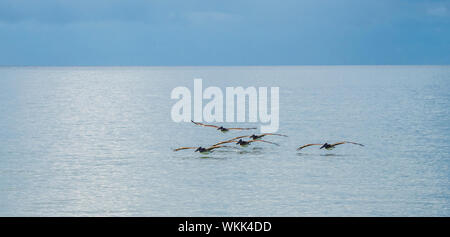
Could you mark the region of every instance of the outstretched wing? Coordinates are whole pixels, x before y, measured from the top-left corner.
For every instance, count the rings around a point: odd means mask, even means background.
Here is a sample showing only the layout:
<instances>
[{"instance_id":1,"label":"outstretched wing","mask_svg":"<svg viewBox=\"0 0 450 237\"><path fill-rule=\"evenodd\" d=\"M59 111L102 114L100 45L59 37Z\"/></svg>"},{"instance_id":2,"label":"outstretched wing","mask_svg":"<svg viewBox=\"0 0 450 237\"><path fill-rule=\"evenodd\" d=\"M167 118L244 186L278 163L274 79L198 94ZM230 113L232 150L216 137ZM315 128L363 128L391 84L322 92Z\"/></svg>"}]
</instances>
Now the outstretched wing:
<instances>
[{"instance_id":1,"label":"outstretched wing","mask_svg":"<svg viewBox=\"0 0 450 237\"><path fill-rule=\"evenodd\" d=\"M223 141L215 144L212 146L215 146L223 144L235 142L235 140L226 140L228 141Z\"/></svg>"},{"instance_id":2,"label":"outstretched wing","mask_svg":"<svg viewBox=\"0 0 450 237\"><path fill-rule=\"evenodd\" d=\"M214 125L202 124L204 123L195 122L191 120L191 122L197 125L201 126L210 127L219 128L219 126Z\"/></svg>"},{"instance_id":3,"label":"outstretched wing","mask_svg":"<svg viewBox=\"0 0 450 237\"><path fill-rule=\"evenodd\" d=\"M260 135L262 136L273 135L280 136L289 137L286 135L281 134L269 133L264 133Z\"/></svg>"},{"instance_id":4,"label":"outstretched wing","mask_svg":"<svg viewBox=\"0 0 450 237\"><path fill-rule=\"evenodd\" d=\"M256 129L258 128L226 128L229 130L249 130Z\"/></svg>"},{"instance_id":5,"label":"outstretched wing","mask_svg":"<svg viewBox=\"0 0 450 237\"><path fill-rule=\"evenodd\" d=\"M330 145L333 146L335 146L348 143L357 145L361 146L365 146L363 144L352 142L346 141L342 141L344 142L340 142L336 143Z\"/></svg>"},{"instance_id":6,"label":"outstretched wing","mask_svg":"<svg viewBox=\"0 0 450 237\"><path fill-rule=\"evenodd\" d=\"M173 150L176 151L188 149L196 149L199 147L181 147Z\"/></svg>"},{"instance_id":7,"label":"outstretched wing","mask_svg":"<svg viewBox=\"0 0 450 237\"><path fill-rule=\"evenodd\" d=\"M218 145L214 145L205 149L209 151L210 151L214 149L226 147L230 147L228 146L222 146Z\"/></svg>"},{"instance_id":8,"label":"outstretched wing","mask_svg":"<svg viewBox=\"0 0 450 237\"><path fill-rule=\"evenodd\" d=\"M297 150L301 150L302 149L310 146L317 145L321 146L324 144L307 144L302 146L301 145L298 149L297 147Z\"/></svg>"},{"instance_id":9,"label":"outstretched wing","mask_svg":"<svg viewBox=\"0 0 450 237\"><path fill-rule=\"evenodd\" d=\"M235 140L240 139L246 137L251 137L249 136L240 136L224 141L214 144L213 146L227 143L235 142Z\"/></svg>"},{"instance_id":10,"label":"outstretched wing","mask_svg":"<svg viewBox=\"0 0 450 237\"><path fill-rule=\"evenodd\" d=\"M279 146L279 144L267 141L263 140L252 140L247 142L250 142L248 143L255 142L263 142L268 143Z\"/></svg>"}]
</instances>

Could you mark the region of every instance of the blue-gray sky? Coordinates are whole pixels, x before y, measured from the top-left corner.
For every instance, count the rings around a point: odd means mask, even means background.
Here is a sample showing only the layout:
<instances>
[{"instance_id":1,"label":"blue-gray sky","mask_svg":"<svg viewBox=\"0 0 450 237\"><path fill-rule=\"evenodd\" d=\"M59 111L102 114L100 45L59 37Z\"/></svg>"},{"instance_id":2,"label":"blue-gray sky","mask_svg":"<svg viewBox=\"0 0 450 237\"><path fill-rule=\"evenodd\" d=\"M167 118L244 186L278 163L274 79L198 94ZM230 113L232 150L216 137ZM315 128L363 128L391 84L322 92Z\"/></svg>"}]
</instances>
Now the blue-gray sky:
<instances>
[{"instance_id":1,"label":"blue-gray sky","mask_svg":"<svg viewBox=\"0 0 450 237\"><path fill-rule=\"evenodd\" d=\"M450 0L286 0L281 1L269 0L156 0L152 1L136 0L79 0L75 1L55 0L0 0L0 65L317 65L428 64L450 64Z\"/></svg>"}]
</instances>

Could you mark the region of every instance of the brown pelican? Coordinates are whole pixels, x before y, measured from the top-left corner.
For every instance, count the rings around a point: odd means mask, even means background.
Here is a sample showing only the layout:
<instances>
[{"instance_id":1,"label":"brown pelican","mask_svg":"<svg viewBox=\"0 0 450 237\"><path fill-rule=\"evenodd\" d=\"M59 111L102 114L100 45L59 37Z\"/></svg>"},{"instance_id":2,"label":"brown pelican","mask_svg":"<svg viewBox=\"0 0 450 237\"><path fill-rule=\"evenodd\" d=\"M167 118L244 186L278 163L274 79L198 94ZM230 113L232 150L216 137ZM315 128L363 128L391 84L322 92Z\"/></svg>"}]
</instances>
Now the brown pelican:
<instances>
[{"instance_id":1,"label":"brown pelican","mask_svg":"<svg viewBox=\"0 0 450 237\"><path fill-rule=\"evenodd\" d=\"M258 140L263 137L265 136L272 135L287 137L286 135L271 133L265 133L258 135L252 134L254 135L248 136L248 137L254 140Z\"/></svg>"},{"instance_id":2,"label":"brown pelican","mask_svg":"<svg viewBox=\"0 0 450 237\"><path fill-rule=\"evenodd\" d=\"M297 150L300 150L307 147L316 145L321 146L320 149L324 148L328 150L330 150L334 149L337 145L346 144L348 143L357 145L364 146L363 144L355 143L356 142L342 141L344 142L340 142L332 144L325 143L323 144L307 144L299 147Z\"/></svg>"},{"instance_id":3,"label":"brown pelican","mask_svg":"<svg viewBox=\"0 0 450 237\"><path fill-rule=\"evenodd\" d=\"M245 141L241 139L240 139L236 142L235 139L231 140L220 142L214 145L215 146L221 144L228 143L237 142L235 143L243 147L247 147L249 145L253 142L263 142L279 146L277 143L270 142L263 140L253 140ZM241 136L244 137L249 137L247 136Z\"/></svg>"},{"instance_id":4,"label":"brown pelican","mask_svg":"<svg viewBox=\"0 0 450 237\"><path fill-rule=\"evenodd\" d=\"M191 122L197 125L207 127L212 127L217 129L218 130L219 130L224 133L229 131L230 130L245 130L258 129L256 128L226 128L222 126L211 125L207 124L199 123L200 122L195 122L191 120Z\"/></svg>"},{"instance_id":5,"label":"brown pelican","mask_svg":"<svg viewBox=\"0 0 450 237\"><path fill-rule=\"evenodd\" d=\"M239 139L239 141L235 144L238 144L243 147L247 147L249 145L253 142L264 142L275 145L279 146L279 144L275 143L262 140L255 140L245 141L241 139Z\"/></svg>"},{"instance_id":6,"label":"brown pelican","mask_svg":"<svg viewBox=\"0 0 450 237\"><path fill-rule=\"evenodd\" d=\"M188 149L197 149L193 152L199 152L203 154L208 154L212 152L213 152L214 149L218 148L227 147L225 146L213 145L213 146L205 148L200 146L201 147L181 147L173 150L176 151Z\"/></svg>"},{"instance_id":7,"label":"brown pelican","mask_svg":"<svg viewBox=\"0 0 450 237\"><path fill-rule=\"evenodd\" d=\"M274 135L287 137L286 135L270 133L265 133L258 135L252 134L254 135L247 135L235 137L225 141L214 144L214 145L218 145L231 142L237 140L237 139L246 138L252 138L252 140L260 140L260 138L261 138L268 135Z\"/></svg>"},{"instance_id":8,"label":"brown pelican","mask_svg":"<svg viewBox=\"0 0 450 237\"><path fill-rule=\"evenodd\" d=\"M240 136L224 141L214 144L214 146L217 145L219 145L227 143L235 142L235 140L247 137L250 137L247 135L243 136Z\"/></svg>"}]
</instances>

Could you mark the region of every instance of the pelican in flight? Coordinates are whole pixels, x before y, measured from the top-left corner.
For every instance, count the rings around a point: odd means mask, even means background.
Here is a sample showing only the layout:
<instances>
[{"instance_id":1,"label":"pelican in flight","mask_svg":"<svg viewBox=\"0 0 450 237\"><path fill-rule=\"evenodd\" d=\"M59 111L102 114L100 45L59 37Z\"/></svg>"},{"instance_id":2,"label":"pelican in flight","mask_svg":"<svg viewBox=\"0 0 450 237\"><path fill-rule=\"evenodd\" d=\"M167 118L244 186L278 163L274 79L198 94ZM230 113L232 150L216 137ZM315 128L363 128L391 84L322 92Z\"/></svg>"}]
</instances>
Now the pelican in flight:
<instances>
[{"instance_id":1,"label":"pelican in flight","mask_svg":"<svg viewBox=\"0 0 450 237\"><path fill-rule=\"evenodd\" d=\"M264 133L259 135L252 134L254 135L247 135L235 137L225 141L217 143L214 145L218 145L231 142L239 139L246 138L251 138L253 140L262 140L259 138L261 138L268 135L274 135L287 137L286 135L270 133Z\"/></svg>"},{"instance_id":2,"label":"pelican in flight","mask_svg":"<svg viewBox=\"0 0 450 237\"><path fill-rule=\"evenodd\" d=\"M227 146L213 145L213 146L205 148L200 146L201 147L181 147L173 150L176 151L188 149L197 149L193 152L198 152L202 154L208 154L212 152L214 151L212 150L219 148L225 147Z\"/></svg>"},{"instance_id":3,"label":"pelican in flight","mask_svg":"<svg viewBox=\"0 0 450 237\"><path fill-rule=\"evenodd\" d=\"M222 144L236 142L237 145L240 145L242 147L246 147L252 143L255 142L263 142L279 146L279 144L263 140L253 140L245 141L241 139L240 138L237 142L235 140L237 139L231 139L233 140L229 140L217 143L213 145L216 146ZM249 137L247 136L240 136L243 137Z\"/></svg>"},{"instance_id":4,"label":"pelican in flight","mask_svg":"<svg viewBox=\"0 0 450 237\"><path fill-rule=\"evenodd\" d=\"M254 140L260 140L258 139L265 137L263 136L274 135L279 136L288 137L288 136L280 134L270 133L265 133L258 135L254 134L250 136L246 136Z\"/></svg>"},{"instance_id":5,"label":"pelican in flight","mask_svg":"<svg viewBox=\"0 0 450 237\"><path fill-rule=\"evenodd\" d=\"M361 146L365 146L363 144L355 143L356 142L342 141L344 142L340 142L332 144L325 143L323 144L307 144L299 147L297 150L300 150L307 147L316 145L321 146L320 149L324 148L328 150L332 150L333 149L338 145L345 144L350 143L348 144L353 144Z\"/></svg>"},{"instance_id":6,"label":"pelican in flight","mask_svg":"<svg viewBox=\"0 0 450 237\"><path fill-rule=\"evenodd\" d=\"M224 133L229 131L230 130L245 130L258 129L256 128L226 128L222 126L211 125L207 124L199 123L200 122L195 122L191 120L191 122L197 125L207 127L212 127L217 129L218 130L219 130Z\"/></svg>"}]
</instances>

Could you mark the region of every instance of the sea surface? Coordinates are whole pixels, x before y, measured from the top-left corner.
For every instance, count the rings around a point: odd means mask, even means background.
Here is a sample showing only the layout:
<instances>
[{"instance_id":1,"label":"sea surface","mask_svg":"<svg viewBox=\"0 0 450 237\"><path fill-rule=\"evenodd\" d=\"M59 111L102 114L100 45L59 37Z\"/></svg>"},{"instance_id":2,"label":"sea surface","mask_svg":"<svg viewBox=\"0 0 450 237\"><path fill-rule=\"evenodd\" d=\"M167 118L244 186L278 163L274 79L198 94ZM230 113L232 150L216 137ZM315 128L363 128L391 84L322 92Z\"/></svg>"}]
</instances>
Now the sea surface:
<instances>
[{"instance_id":1,"label":"sea surface","mask_svg":"<svg viewBox=\"0 0 450 237\"><path fill-rule=\"evenodd\" d=\"M283 67L0 67L0 216L450 216L450 66L287 66ZM256 142L244 149L233 144L208 155L202 155L192 150L172 151L179 146L206 146L235 136L251 134L247 131L233 131L223 134L213 128L201 127L188 122L175 123L171 117L171 108L178 101L170 98L172 89L181 86L193 89L193 78L203 78L203 87L216 86L225 91L225 87L279 87L280 132L288 137L266 136L265 140L275 142L281 146ZM295 149L302 144L350 141L362 143L364 147L346 143L329 152L314 145L299 152ZM229 127L255 126L259 127L260 123L219 123Z\"/></svg>"}]
</instances>

